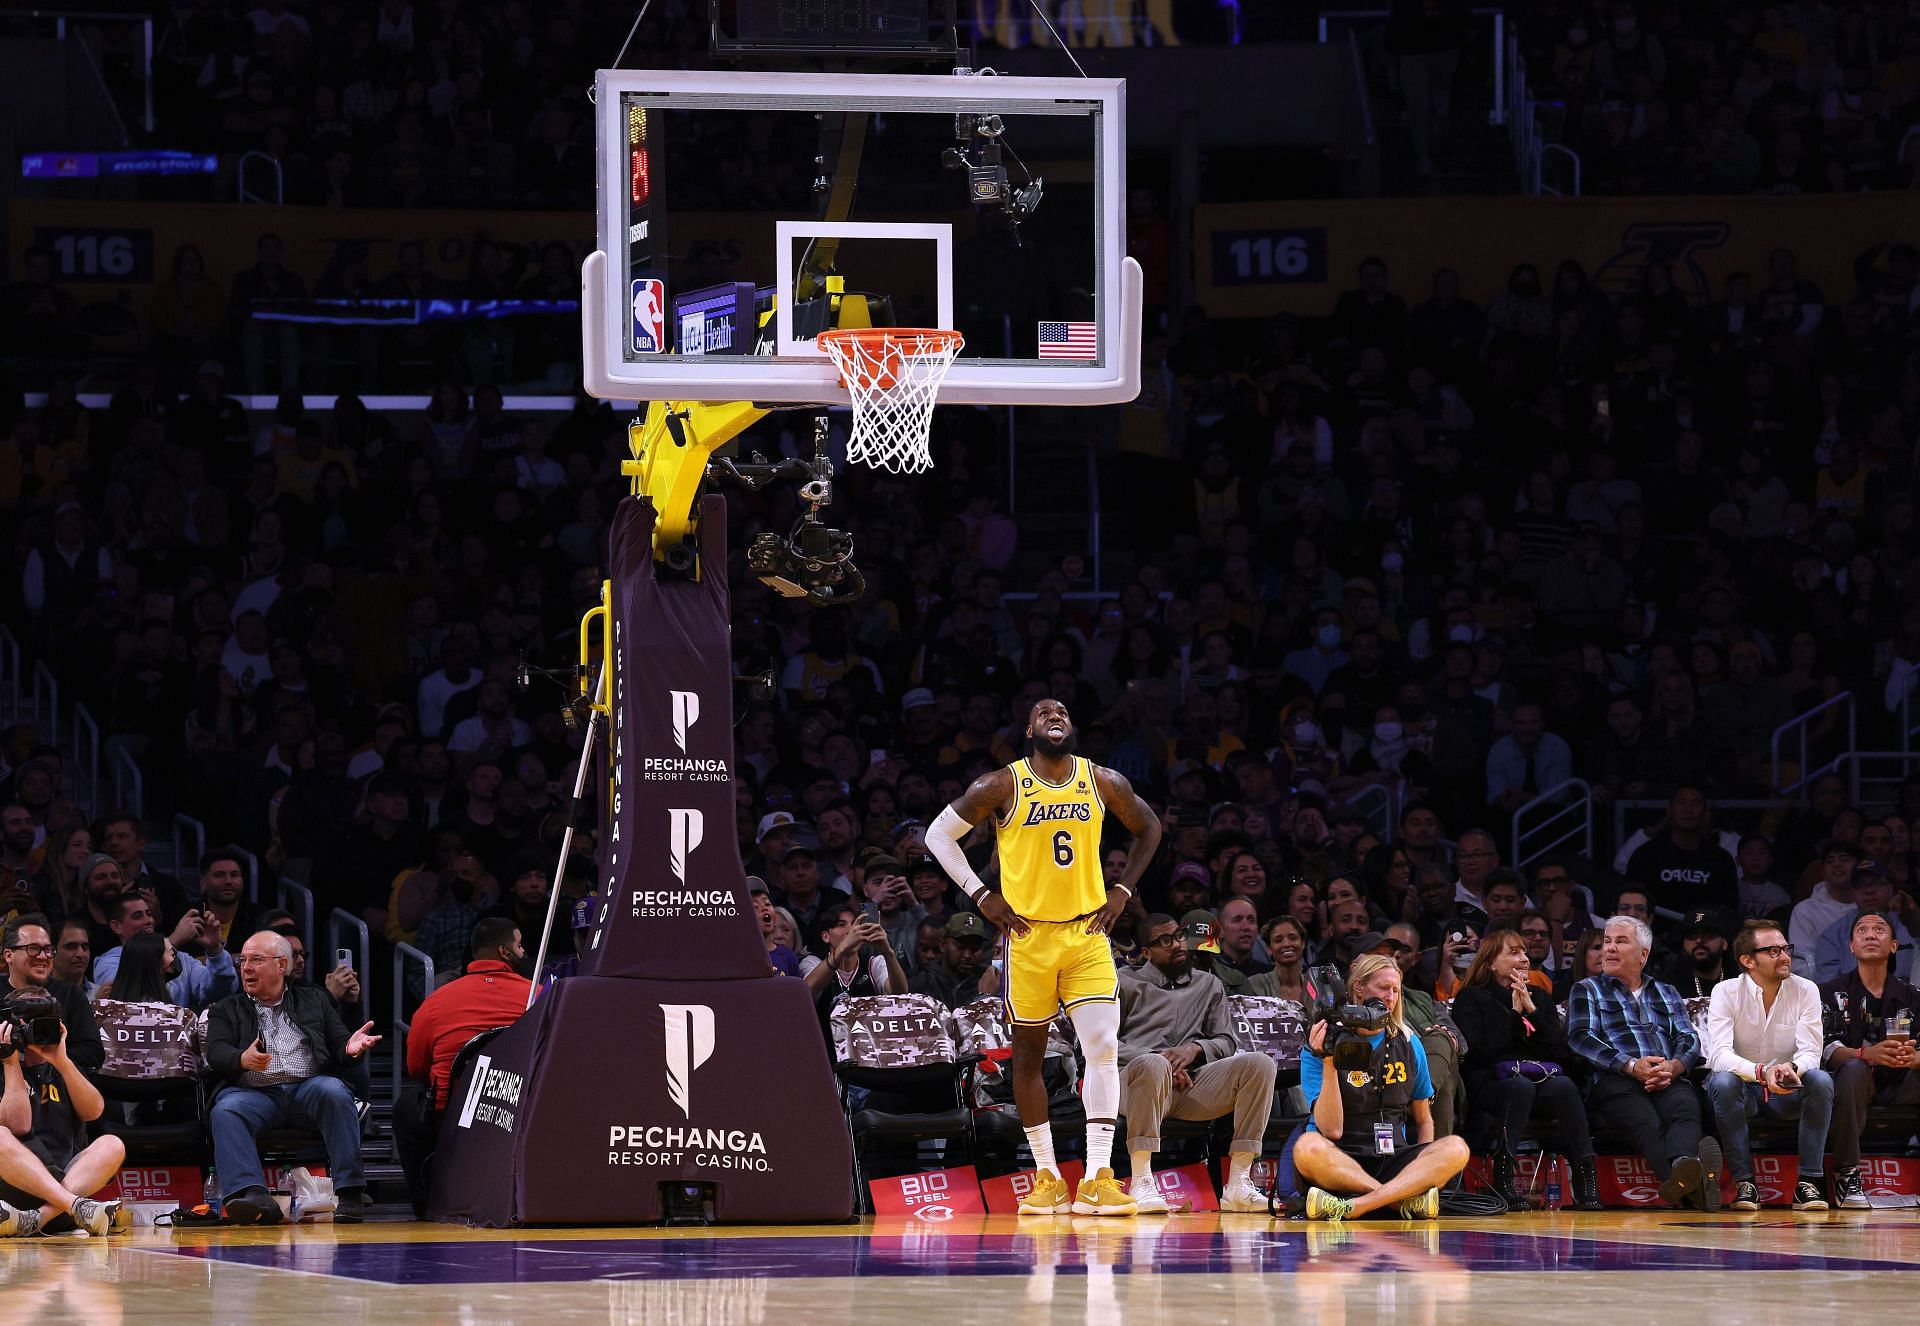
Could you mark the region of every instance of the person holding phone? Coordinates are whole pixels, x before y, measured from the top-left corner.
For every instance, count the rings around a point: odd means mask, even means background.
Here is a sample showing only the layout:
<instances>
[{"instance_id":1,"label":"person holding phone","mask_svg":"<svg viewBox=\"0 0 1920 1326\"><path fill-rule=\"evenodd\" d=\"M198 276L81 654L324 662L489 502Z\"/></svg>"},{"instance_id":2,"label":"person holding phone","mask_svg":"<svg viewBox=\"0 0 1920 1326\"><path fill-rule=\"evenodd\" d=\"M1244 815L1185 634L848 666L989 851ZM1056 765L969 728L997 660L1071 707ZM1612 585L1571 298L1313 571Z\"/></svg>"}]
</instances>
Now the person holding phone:
<instances>
[{"instance_id":1,"label":"person holding phone","mask_svg":"<svg viewBox=\"0 0 1920 1326\"><path fill-rule=\"evenodd\" d=\"M1793 1194L1793 1210L1818 1212L1830 1209L1823 1190L1824 1158L1834 1098L1834 1079L1820 1067L1824 1056L1822 998L1815 983L1792 972L1794 949L1776 922L1749 920L1735 937L1732 949L1744 974L1714 986L1706 1022L1707 1096L1713 1108L1735 1186L1731 1209L1745 1211L1760 1209L1749 1140L1749 1121L1758 1114L1798 1121L1799 1168Z\"/></svg>"},{"instance_id":2,"label":"person holding phone","mask_svg":"<svg viewBox=\"0 0 1920 1326\"><path fill-rule=\"evenodd\" d=\"M830 1016L833 1005L843 998L908 993L908 979L886 931L874 915L862 911L850 901L830 903L821 916L816 949L801 959L801 974L815 1000L825 1032L831 1037Z\"/></svg>"},{"instance_id":3,"label":"person holding phone","mask_svg":"<svg viewBox=\"0 0 1920 1326\"><path fill-rule=\"evenodd\" d=\"M865 909L885 930L891 950L895 953L914 954L919 923L927 916L919 905L900 861L888 854L873 852L864 857L861 866L861 893L867 905Z\"/></svg>"}]
</instances>

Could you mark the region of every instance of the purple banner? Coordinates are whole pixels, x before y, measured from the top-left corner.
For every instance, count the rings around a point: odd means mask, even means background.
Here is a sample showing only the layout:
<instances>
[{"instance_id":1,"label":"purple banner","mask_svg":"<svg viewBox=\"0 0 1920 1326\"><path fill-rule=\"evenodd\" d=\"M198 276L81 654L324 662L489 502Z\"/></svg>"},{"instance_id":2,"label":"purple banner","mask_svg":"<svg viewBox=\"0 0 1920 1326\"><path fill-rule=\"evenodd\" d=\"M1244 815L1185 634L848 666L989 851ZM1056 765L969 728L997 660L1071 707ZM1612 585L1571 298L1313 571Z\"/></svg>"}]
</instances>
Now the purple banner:
<instances>
[{"instance_id":1,"label":"purple banner","mask_svg":"<svg viewBox=\"0 0 1920 1326\"><path fill-rule=\"evenodd\" d=\"M611 535L612 776L603 811L599 866L600 897L582 970L600 975L671 979L762 978L772 970L750 905L735 832L731 659L723 500L709 496L699 525L707 574L700 582L657 580L651 549L652 507L641 499L625 499L616 510Z\"/></svg>"}]
</instances>

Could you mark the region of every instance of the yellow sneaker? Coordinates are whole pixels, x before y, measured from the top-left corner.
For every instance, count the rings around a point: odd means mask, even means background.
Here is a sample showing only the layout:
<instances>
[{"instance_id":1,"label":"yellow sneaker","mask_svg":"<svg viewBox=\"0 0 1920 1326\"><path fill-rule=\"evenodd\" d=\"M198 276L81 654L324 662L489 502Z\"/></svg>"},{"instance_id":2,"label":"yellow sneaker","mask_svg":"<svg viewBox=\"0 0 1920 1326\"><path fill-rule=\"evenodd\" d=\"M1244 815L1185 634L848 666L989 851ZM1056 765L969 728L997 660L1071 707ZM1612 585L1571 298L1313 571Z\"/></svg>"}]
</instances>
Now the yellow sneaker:
<instances>
[{"instance_id":1,"label":"yellow sneaker","mask_svg":"<svg viewBox=\"0 0 1920 1326\"><path fill-rule=\"evenodd\" d=\"M1071 1208L1074 1214L1100 1216L1130 1216L1136 1214L1138 1205L1125 1187L1118 1182L1110 1168L1103 1168L1095 1173L1082 1178Z\"/></svg>"},{"instance_id":2,"label":"yellow sneaker","mask_svg":"<svg viewBox=\"0 0 1920 1326\"><path fill-rule=\"evenodd\" d=\"M1036 1173L1032 1187L1018 1205L1017 1213L1021 1215L1064 1214L1072 1208L1071 1194L1065 1179L1047 1170Z\"/></svg>"},{"instance_id":3,"label":"yellow sneaker","mask_svg":"<svg viewBox=\"0 0 1920 1326\"><path fill-rule=\"evenodd\" d=\"M1438 1219L1440 1215L1440 1202L1437 1188L1430 1188L1424 1192L1406 1199L1398 1203L1396 1208L1400 1218L1412 1220L1429 1220Z\"/></svg>"}]
</instances>

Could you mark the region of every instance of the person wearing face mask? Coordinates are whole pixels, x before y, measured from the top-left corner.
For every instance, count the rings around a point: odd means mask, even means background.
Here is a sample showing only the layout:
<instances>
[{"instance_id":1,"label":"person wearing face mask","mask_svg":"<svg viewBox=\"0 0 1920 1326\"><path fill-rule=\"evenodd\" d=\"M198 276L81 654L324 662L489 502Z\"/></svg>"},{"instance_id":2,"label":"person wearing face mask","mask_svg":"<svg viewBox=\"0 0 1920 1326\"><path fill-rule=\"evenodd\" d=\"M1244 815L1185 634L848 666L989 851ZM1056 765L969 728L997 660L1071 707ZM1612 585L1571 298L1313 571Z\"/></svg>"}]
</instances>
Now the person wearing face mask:
<instances>
[{"instance_id":1,"label":"person wearing face mask","mask_svg":"<svg viewBox=\"0 0 1920 1326\"><path fill-rule=\"evenodd\" d=\"M1348 763L1348 777L1386 785L1405 783L1413 788L1415 796L1419 796L1436 781L1433 765L1425 752L1417 749L1398 708L1384 704L1374 711L1368 744Z\"/></svg>"},{"instance_id":2,"label":"person wearing face mask","mask_svg":"<svg viewBox=\"0 0 1920 1326\"><path fill-rule=\"evenodd\" d=\"M457 971L467 958L467 943L475 925L497 899L497 885L474 852L463 850L455 854L448 871L442 879L440 896L419 925L414 945L433 959L436 971Z\"/></svg>"},{"instance_id":3,"label":"person wearing face mask","mask_svg":"<svg viewBox=\"0 0 1920 1326\"><path fill-rule=\"evenodd\" d=\"M452 1070L459 1052L476 1034L515 1022L527 1008L531 982L523 972L528 960L520 927L507 917L485 917L472 928L465 975L438 987L416 1010L407 1033L405 1050L408 1081L396 1101L393 1116L396 1150L407 1180L416 1218L423 1218L428 1191L428 1165L447 1104Z\"/></svg>"},{"instance_id":4,"label":"person wearing face mask","mask_svg":"<svg viewBox=\"0 0 1920 1326\"><path fill-rule=\"evenodd\" d=\"M1301 681L1317 696L1325 689L1328 679L1334 672L1351 661L1349 654L1342 647L1343 636L1340 609L1325 606L1316 613L1308 647L1292 651L1285 655L1284 665L1287 672Z\"/></svg>"},{"instance_id":5,"label":"person wearing face mask","mask_svg":"<svg viewBox=\"0 0 1920 1326\"><path fill-rule=\"evenodd\" d=\"M1282 719L1283 749L1292 767L1293 783L1296 788L1310 781L1316 782L1322 787L1329 786L1343 771L1339 752L1328 739L1317 719L1315 706L1311 702L1301 701L1288 708Z\"/></svg>"}]
</instances>

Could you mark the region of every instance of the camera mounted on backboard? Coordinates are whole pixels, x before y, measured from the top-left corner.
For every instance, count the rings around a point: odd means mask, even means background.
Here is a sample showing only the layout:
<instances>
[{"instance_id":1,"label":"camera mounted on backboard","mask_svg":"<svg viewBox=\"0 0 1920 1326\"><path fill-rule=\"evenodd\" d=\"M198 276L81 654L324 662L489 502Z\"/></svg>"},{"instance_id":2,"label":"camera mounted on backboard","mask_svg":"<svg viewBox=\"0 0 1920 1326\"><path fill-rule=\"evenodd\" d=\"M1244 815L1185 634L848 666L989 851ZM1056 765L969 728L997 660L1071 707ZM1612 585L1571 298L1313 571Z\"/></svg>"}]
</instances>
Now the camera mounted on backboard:
<instances>
[{"instance_id":1,"label":"camera mounted on backboard","mask_svg":"<svg viewBox=\"0 0 1920 1326\"><path fill-rule=\"evenodd\" d=\"M1044 196L1044 179L1027 173L1017 154L1005 144L1003 118L997 113L955 115L954 128L957 145L944 150L942 161L946 168L967 171L969 201L978 206L1004 208L1016 238L1021 224L1033 217ZM1028 179L1022 186L1013 187L1003 158L1010 154Z\"/></svg>"},{"instance_id":2,"label":"camera mounted on backboard","mask_svg":"<svg viewBox=\"0 0 1920 1326\"><path fill-rule=\"evenodd\" d=\"M792 458L770 463L762 453L754 452L745 464L720 456L708 464L709 479L732 481L754 493L781 479L799 479L797 494L806 507L786 536L769 530L754 537L746 548L747 567L767 586L784 597L801 598L818 607L848 603L864 594L864 577L852 561L853 535L827 525L819 518L821 509L832 502L834 469L825 449L828 424L825 414L816 418L814 454L810 461Z\"/></svg>"}]
</instances>

